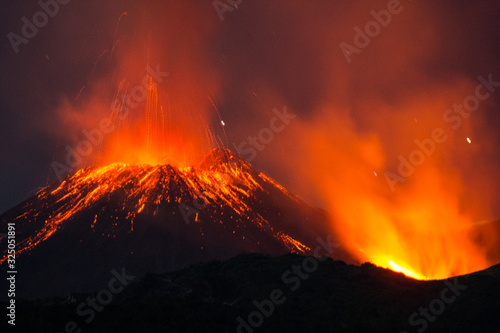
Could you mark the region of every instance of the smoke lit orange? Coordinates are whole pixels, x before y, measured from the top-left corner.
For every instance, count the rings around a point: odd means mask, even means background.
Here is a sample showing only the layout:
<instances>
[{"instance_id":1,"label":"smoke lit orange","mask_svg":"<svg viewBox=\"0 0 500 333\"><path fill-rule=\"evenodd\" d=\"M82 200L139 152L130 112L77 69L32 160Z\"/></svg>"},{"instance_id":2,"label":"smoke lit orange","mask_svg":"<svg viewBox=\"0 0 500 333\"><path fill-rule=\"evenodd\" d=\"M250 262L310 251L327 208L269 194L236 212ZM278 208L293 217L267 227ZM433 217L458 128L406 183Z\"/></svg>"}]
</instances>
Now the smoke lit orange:
<instances>
[{"instance_id":1,"label":"smoke lit orange","mask_svg":"<svg viewBox=\"0 0 500 333\"><path fill-rule=\"evenodd\" d=\"M460 179L451 167L444 170L439 154L429 159L403 184L398 184L397 192L391 192L390 188L382 175L387 163L382 144L376 135L370 134L360 135L353 130L353 124L337 110L328 109L318 115L317 119L307 124L299 124L293 131L294 135L300 132L301 150L294 165L304 179L309 180L308 188L317 189L317 194L324 199L326 207L332 215L332 228L343 246L362 262L369 261L379 266L398 271L416 279L439 279L484 269L494 264L486 255L488 248L493 244L479 244L473 240L474 222L461 208L460 194L462 190ZM288 139L296 145L296 140Z\"/></svg>"}]
</instances>

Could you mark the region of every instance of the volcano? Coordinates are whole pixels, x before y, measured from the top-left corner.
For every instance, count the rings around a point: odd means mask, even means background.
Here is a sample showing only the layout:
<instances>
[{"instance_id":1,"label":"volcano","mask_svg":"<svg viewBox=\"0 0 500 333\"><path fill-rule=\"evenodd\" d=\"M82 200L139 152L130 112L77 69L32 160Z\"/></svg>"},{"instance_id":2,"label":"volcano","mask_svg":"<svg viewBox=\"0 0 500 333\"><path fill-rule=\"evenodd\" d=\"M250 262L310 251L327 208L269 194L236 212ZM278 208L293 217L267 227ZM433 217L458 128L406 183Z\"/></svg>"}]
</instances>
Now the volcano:
<instances>
[{"instance_id":1,"label":"volcano","mask_svg":"<svg viewBox=\"0 0 500 333\"><path fill-rule=\"evenodd\" d=\"M290 252L309 256L319 234L327 235L329 231L326 213L309 205L229 150L217 148L211 151L197 167L177 168L170 165L132 165L116 163L107 166L82 169L58 183L44 188L31 198L0 216L2 233L7 231L7 223L15 223L18 276L18 295L27 298L67 295L72 292L84 292L98 288L109 279L109 271L123 268L137 276L150 272L164 272L182 268L200 262L214 259L223 260L242 253L262 253L278 255ZM340 250L335 257L352 262L347 253ZM4 266L8 255L4 250L1 261Z\"/></svg>"}]
</instances>

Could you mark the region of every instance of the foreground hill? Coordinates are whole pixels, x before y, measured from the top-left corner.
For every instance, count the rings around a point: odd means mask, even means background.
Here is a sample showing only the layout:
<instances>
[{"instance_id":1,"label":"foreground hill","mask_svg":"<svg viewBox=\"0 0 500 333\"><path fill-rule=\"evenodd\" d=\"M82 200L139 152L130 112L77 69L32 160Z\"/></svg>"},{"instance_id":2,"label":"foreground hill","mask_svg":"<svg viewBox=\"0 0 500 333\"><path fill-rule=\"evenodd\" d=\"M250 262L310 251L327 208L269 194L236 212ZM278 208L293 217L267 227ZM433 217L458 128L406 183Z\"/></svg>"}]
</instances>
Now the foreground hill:
<instances>
[{"instance_id":1,"label":"foreground hill","mask_svg":"<svg viewBox=\"0 0 500 333\"><path fill-rule=\"evenodd\" d=\"M500 332L500 264L487 270L446 280L426 281L413 280L401 274L367 264L356 266L324 257L318 259L292 254L275 257L257 254L239 255L223 262L217 261L195 265L180 271L164 274L148 274L143 279L135 278L121 291L114 294L111 303L103 306L92 317L88 300L106 293L102 291L89 295L74 295L69 299L46 300L18 305L18 328L23 332L62 332L69 321L84 332L299 332L449 332ZM77 312L78 306L86 313L80 316Z\"/></svg>"}]
</instances>

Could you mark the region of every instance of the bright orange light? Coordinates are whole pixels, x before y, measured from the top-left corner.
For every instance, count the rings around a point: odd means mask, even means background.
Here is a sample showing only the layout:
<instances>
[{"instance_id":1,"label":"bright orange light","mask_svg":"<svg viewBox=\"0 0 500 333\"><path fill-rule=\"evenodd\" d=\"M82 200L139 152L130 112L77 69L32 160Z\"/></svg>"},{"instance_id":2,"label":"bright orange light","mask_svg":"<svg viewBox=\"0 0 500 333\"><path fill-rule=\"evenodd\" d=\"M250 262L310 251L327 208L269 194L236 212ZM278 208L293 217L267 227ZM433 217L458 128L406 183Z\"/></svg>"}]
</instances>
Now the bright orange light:
<instances>
[{"instance_id":1,"label":"bright orange light","mask_svg":"<svg viewBox=\"0 0 500 333\"><path fill-rule=\"evenodd\" d=\"M389 258L388 263L389 267L393 270L397 272L400 272L410 277L421 280L426 279L425 277L411 270L397 264L391 260Z\"/></svg>"},{"instance_id":2,"label":"bright orange light","mask_svg":"<svg viewBox=\"0 0 500 333\"><path fill-rule=\"evenodd\" d=\"M176 167L185 167L196 165L199 161L214 146L211 133L202 117L203 112L199 110L185 109L184 105L189 104L182 95L177 95L171 100L160 93L157 85L150 76L148 82L148 87L145 101L137 103L132 107L123 102L124 106L118 105L117 109L123 107L128 109L127 114L112 114L111 118L115 129L104 141L98 160L98 164L103 166L113 163L161 165L169 164ZM116 95L127 95L128 91L121 86Z\"/></svg>"},{"instance_id":3,"label":"bright orange light","mask_svg":"<svg viewBox=\"0 0 500 333\"><path fill-rule=\"evenodd\" d=\"M388 185L386 172L374 176L373 170L392 170L388 168L383 146L376 135L361 135L356 133L349 118L339 116L340 111L326 108L313 122L294 132L294 136L301 138L307 155L301 154L291 165L301 169L301 175L308 183L304 187L313 185L316 192L323 196L327 210L332 214L331 225L340 243L360 262L368 261L378 266L398 271L417 279L442 279L484 269L496 263L487 254L489 244L480 244L472 236L475 230L474 220L464 212L461 195L464 191L459 173L445 160L446 156L437 151L428 156L421 152L422 161L398 181L394 192ZM416 148L413 137L426 137L419 133L413 134L410 127L401 129L402 133L409 133L408 148L396 148L397 153L408 151L406 159ZM418 123L430 122L431 126L437 122L429 114L429 121L422 115ZM428 106L417 104L416 110L433 110Z\"/></svg>"}]
</instances>

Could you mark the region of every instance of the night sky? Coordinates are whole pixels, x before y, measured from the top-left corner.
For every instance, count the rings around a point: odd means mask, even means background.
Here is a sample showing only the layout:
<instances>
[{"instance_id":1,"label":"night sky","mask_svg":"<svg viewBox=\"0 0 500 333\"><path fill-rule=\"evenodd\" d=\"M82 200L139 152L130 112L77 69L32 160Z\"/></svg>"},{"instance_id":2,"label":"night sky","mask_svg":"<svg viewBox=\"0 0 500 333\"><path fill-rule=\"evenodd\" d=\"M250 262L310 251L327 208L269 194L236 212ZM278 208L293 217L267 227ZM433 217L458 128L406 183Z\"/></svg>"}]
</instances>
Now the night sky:
<instances>
[{"instance_id":1,"label":"night sky","mask_svg":"<svg viewBox=\"0 0 500 333\"><path fill-rule=\"evenodd\" d=\"M476 91L481 76L500 83L500 1L400 1L351 1L243 0L234 8L219 14L211 0L171 1L73 1L60 5L57 11L32 37L14 47L8 33L22 36L23 16L33 23L33 16L43 9L37 1L2 1L0 15L0 167L0 214L34 194L39 188L58 181L51 164L65 159L65 146L78 143L82 130L95 128L100 110L88 111L94 105L111 105L119 83L124 79L132 86L139 84L148 63L170 73L164 88L177 99L180 108L189 104L201 114L189 110L193 125L203 119L232 151L270 125L270 121L283 106L295 117L252 158L252 164L313 204L328 208L328 195L318 187L324 176L348 196L350 184L355 191L363 191L365 186L389 200L397 200L413 187L423 187L445 178L441 185L453 192L461 211L478 221L499 218L500 144L500 85L472 112L447 114L455 121L443 119L444 114ZM441 128L447 136L405 182L391 189L384 176L398 173L399 155L407 158L416 147L415 140L430 139L435 128ZM362 30L381 10L392 11L390 22L373 26L369 43L356 45L356 26ZM342 51L342 42L351 45L353 51ZM421 197L434 190L419 188ZM484 97L489 90L479 88ZM210 99L217 105L217 114Z\"/></svg>"}]
</instances>

